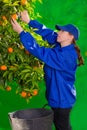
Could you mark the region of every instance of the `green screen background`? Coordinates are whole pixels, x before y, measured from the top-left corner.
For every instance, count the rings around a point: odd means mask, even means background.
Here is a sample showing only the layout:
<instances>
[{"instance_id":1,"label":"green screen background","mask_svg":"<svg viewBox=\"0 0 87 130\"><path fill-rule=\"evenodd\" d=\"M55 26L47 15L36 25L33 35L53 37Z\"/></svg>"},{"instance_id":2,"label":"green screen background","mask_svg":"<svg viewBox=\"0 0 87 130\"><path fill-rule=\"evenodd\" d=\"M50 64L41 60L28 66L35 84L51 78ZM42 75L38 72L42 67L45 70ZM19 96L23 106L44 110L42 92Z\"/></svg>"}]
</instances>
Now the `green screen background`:
<instances>
[{"instance_id":1,"label":"green screen background","mask_svg":"<svg viewBox=\"0 0 87 130\"><path fill-rule=\"evenodd\" d=\"M52 0L43 0L43 4L40 4L36 3L36 7L35 11L36 13L38 12L42 17L43 18L38 18L39 21L44 24L48 27L52 29L55 29L55 24L65 25L66 24L71 23L76 25L80 30L80 37L77 43L81 49L82 54L84 58L85 64L84 66L78 68L76 75L76 82L75 82L77 93L77 101L71 113L71 122L73 129L74 130L87 130L87 81L87 75L86 77L87 71L87 0ZM11 92L7 92L0 90L0 130L11 130L8 118L8 112L11 112L17 110L29 108L40 108L47 102L45 98L45 86L44 81L41 81L39 84L40 90L39 95L30 100L30 101L27 105L27 102L22 98L18 95L15 94L15 90L17 85L16 82L14 82L10 83L13 88Z\"/></svg>"}]
</instances>

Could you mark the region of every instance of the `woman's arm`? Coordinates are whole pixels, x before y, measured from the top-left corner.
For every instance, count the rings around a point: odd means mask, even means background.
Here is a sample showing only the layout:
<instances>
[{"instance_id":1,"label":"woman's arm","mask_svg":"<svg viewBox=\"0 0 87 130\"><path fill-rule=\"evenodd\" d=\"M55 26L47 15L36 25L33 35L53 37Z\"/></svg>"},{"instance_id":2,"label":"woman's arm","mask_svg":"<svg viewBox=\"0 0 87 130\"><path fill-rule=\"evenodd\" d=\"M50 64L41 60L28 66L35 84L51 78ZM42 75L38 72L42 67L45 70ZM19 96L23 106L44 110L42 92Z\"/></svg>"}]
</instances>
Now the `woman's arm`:
<instances>
[{"instance_id":1,"label":"woman's arm","mask_svg":"<svg viewBox=\"0 0 87 130\"><path fill-rule=\"evenodd\" d=\"M35 39L34 39L30 33L26 32L24 32L22 28L18 23L16 20L12 20L14 21L11 21L11 23L13 27L14 31L17 31L15 32L19 33L20 37L20 39L26 49L27 50L33 55L38 58L38 59L42 61L51 67L59 70L63 69L64 65L63 67L63 63L62 60L63 62L62 54L61 56L58 52L58 48L56 51L55 48L51 49L53 48L49 48L41 47L37 44Z\"/></svg>"},{"instance_id":2,"label":"woman's arm","mask_svg":"<svg viewBox=\"0 0 87 130\"><path fill-rule=\"evenodd\" d=\"M43 40L47 40L49 44L56 44L57 42L57 36L58 34L52 30L48 28L44 25L35 20L30 20L30 22L28 24L29 26L34 28L37 30L33 31L42 36Z\"/></svg>"},{"instance_id":3,"label":"woman's arm","mask_svg":"<svg viewBox=\"0 0 87 130\"><path fill-rule=\"evenodd\" d=\"M60 70L62 70L64 68L63 63L62 55L59 54L58 56L58 51L57 53L53 47L53 49L51 48L46 48L42 46L43 47L41 47L37 44L35 39L34 39L30 33L22 31L20 34L20 39L23 45L26 49L27 50L33 55L38 58L38 59L42 61L46 64L53 68Z\"/></svg>"},{"instance_id":4,"label":"woman's arm","mask_svg":"<svg viewBox=\"0 0 87 130\"><path fill-rule=\"evenodd\" d=\"M57 40L56 42L57 38L57 33L50 29L46 28L47 27L35 20L30 20L30 18L27 11L26 10L22 12L21 13L21 20L29 25L29 27L31 27L36 29L37 30L33 31L40 35L42 36L43 40L47 40L49 44L56 44Z\"/></svg>"}]
</instances>

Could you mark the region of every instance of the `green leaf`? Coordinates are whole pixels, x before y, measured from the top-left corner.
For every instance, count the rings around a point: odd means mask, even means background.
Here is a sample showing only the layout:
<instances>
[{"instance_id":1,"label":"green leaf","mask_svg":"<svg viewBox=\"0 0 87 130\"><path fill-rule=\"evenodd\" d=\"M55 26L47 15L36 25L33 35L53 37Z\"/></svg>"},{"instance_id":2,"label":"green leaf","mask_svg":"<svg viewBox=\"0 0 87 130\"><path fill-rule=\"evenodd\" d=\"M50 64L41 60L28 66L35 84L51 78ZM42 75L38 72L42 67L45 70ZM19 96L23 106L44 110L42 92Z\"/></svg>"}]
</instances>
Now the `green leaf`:
<instances>
[{"instance_id":1,"label":"green leaf","mask_svg":"<svg viewBox=\"0 0 87 130\"><path fill-rule=\"evenodd\" d=\"M6 78L9 73L9 71L5 71L3 75L3 79L5 76Z\"/></svg>"},{"instance_id":2,"label":"green leaf","mask_svg":"<svg viewBox=\"0 0 87 130\"><path fill-rule=\"evenodd\" d=\"M8 76L8 80L12 80L13 78L13 73L11 71Z\"/></svg>"},{"instance_id":3,"label":"green leaf","mask_svg":"<svg viewBox=\"0 0 87 130\"><path fill-rule=\"evenodd\" d=\"M32 72L28 69L25 69L21 71L19 75L22 75L24 73Z\"/></svg>"},{"instance_id":4,"label":"green leaf","mask_svg":"<svg viewBox=\"0 0 87 130\"><path fill-rule=\"evenodd\" d=\"M18 60L22 62L24 61L24 57L20 54L18 54L17 57Z\"/></svg>"},{"instance_id":5,"label":"green leaf","mask_svg":"<svg viewBox=\"0 0 87 130\"><path fill-rule=\"evenodd\" d=\"M0 89L3 90L4 90L4 86L2 85L0 85Z\"/></svg>"},{"instance_id":6,"label":"green leaf","mask_svg":"<svg viewBox=\"0 0 87 130\"><path fill-rule=\"evenodd\" d=\"M30 73L26 73L28 74L25 74L24 79L25 80L30 77Z\"/></svg>"}]
</instances>

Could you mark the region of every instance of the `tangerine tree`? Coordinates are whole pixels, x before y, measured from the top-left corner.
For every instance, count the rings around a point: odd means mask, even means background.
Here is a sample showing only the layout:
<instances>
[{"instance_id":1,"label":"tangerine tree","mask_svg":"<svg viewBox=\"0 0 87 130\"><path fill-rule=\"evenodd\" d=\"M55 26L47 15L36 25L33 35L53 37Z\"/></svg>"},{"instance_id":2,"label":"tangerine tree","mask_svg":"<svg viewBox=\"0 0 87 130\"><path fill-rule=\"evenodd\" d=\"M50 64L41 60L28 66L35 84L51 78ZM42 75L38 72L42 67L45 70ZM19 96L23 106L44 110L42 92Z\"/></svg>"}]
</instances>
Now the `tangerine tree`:
<instances>
[{"instance_id":1,"label":"tangerine tree","mask_svg":"<svg viewBox=\"0 0 87 130\"><path fill-rule=\"evenodd\" d=\"M43 42L40 36L36 35L33 31L33 29L29 29L27 25L20 20L19 17L18 18L20 12L26 9L30 15L30 16L32 19L36 19L38 17L42 17L37 13L35 14L34 10L35 6L35 2L41 2L41 0L0 0L0 88L4 90L10 91L13 89L11 85L9 87L9 83L16 81L17 85L16 94L18 94L25 98L29 98L38 94L39 89L38 84L38 80L39 82L42 78L43 80L43 73L42 69L43 65L39 60L32 55L26 50L25 49L20 41L18 34L13 31L10 21L11 21L11 18L16 19L21 25L24 29L25 30L30 32L36 38L38 43L42 45L45 45L45 42Z\"/></svg>"}]
</instances>

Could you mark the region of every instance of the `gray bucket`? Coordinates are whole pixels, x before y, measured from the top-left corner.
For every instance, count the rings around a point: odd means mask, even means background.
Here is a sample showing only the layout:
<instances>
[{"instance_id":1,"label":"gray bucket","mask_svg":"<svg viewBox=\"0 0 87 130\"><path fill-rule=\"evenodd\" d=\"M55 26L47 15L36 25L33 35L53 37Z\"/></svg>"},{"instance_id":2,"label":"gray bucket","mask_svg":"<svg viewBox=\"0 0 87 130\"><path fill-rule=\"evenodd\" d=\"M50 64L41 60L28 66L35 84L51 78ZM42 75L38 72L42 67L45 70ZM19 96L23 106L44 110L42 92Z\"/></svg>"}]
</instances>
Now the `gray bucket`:
<instances>
[{"instance_id":1,"label":"gray bucket","mask_svg":"<svg viewBox=\"0 0 87 130\"><path fill-rule=\"evenodd\" d=\"M53 111L49 109L39 108L37 109L31 109L21 110L9 113L8 114L10 122L10 123L12 130L52 130L53 116Z\"/></svg>"}]
</instances>

